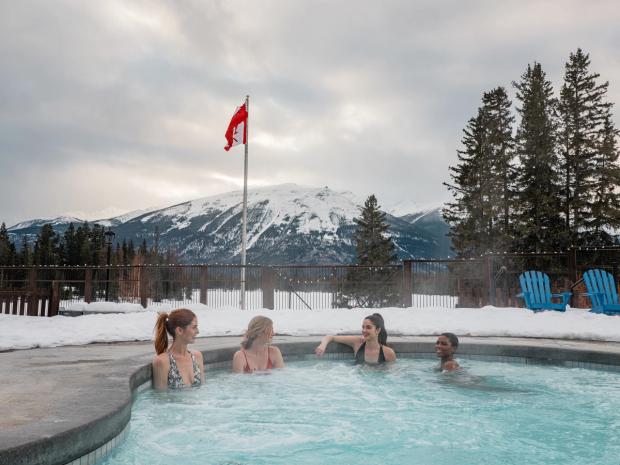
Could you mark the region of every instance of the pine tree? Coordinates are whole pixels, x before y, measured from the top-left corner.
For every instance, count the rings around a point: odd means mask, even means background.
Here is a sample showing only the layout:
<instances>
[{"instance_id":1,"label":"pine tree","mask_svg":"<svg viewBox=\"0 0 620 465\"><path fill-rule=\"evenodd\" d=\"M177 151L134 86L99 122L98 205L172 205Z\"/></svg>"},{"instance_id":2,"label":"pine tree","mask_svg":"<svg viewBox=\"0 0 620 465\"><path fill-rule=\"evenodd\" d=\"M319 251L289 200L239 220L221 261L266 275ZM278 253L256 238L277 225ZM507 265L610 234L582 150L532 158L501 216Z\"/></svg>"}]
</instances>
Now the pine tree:
<instances>
[{"instance_id":1,"label":"pine tree","mask_svg":"<svg viewBox=\"0 0 620 465\"><path fill-rule=\"evenodd\" d=\"M35 242L33 256L34 254L34 264L41 265L59 265L60 259L58 252L58 247L60 239L56 232L54 230L51 224L47 223L42 226L42 228Z\"/></svg>"},{"instance_id":2,"label":"pine tree","mask_svg":"<svg viewBox=\"0 0 620 465\"><path fill-rule=\"evenodd\" d=\"M17 258L15 248L9 237L5 223L3 221L0 226L0 265L6 266L7 265L14 265ZM10 271L6 272L0 268L0 288L11 287Z\"/></svg>"},{"instance_id":3,"label":"pine tree","mask_svg":"<svg viewBox=\"0 0 620 465\"><path fill-rule=\"evenodd\" d=\"M592 222L595 184L594 179L597 168L596 157L600 144L600 135L606 112L611 105L602 100L607 91L608 83L599 84L595 82L601 75L589 71L590 57L579 48L575 53L571 53L565 68L564 84L561 88L559 110L561 121L561 129L560 133L561 149L560 153L563 179L562 209L564 214L565 232L571 245L584 245L583 237L588 228L588 224Z\"/></svg>"},{"instance_id":4,"label":"pine tree","mask_svg":"<svg viewBox=\"0 0 620 465\"><path fill-rule=\"evenodd\" d=\"M533 66L529 65L519 81L512 84L517 90L516 97L520 104L517 111L520 116L520 121L516 136L516 152L519 163L516 179L516 210L514 251L524 251L563 250L567 244L561 240L562 226L559 200L560 194L559 163L556 151L557 124L555 118L556 102L553 96L552 83L548 81L540 63L535 62Z\"/></svg>"},{"instance_id":5,"label":"pine tree","mask_svg":"<svg viewBox=\"0 0 620 465\"><path fill-rule=\"evenodd\" d=\"M477 116L469 120L461 143L464 148L457 150L458 164L449 168L452 183L444 183L453 196L455 201L447 203L443 211L444 218L451 227L450 235L453 243L453 247L459 256L471 257L492 251L504 251L509 248L512 238L512 225L514 185L513 187L514 169L512 160L514 156L514 141L512 135L512 124L514 119L510 113L510 102L505 91L501 86L483 95L483 105L478 110Z\"/></svg>"},{"instance_id":6,"label":"pine tree","mask_svg":"<svg viewBox=\"0 0 620 465\"><path fill-rule=\"evenodd\" d=\"M19 265L29 266L33 264L32 259L33 261L31 249L25 234L22 239L20 250L18 254L18 258L17 261Z\"/></svg>"},{"instance_id":7,"label":"pine tree","mask_svg":"<svg viewBox=\"0 0 620 465\"><path fill-rule=\"evenodd\" d=\"M353 235L353 239L356 245L357 263L360 265L385 265L394 263L397 258L394 245L391 238L388 234L389 227L385 221L386 214L380 210L376 197L372 194L365 202L359 218L354 219L357 228Z\"/></svg>"},{"instance_id":8,"label":"pine tree","mask_svg":"<svg viewBox=\"0 0 620 465\"><path fill-rule=\"evenodd\" d=\"M10 239L6 226L4 222L0 226L0 265L14 265L16 261L16 250L14 245Z\"/></svg>"},{"instance_id":9,"label":"pine tree","mask_svg":"<svg viewBox=\"0 0 620 465\"><path fill-rule=\"evenodd\" d=\"M365 202L359 217L353 220L357 227L352 237L356 247L357 264L365 266L348 271L346 282L335 296L335 307L376 307L395 306L399 301L399 296L395 278L395 269L391 267L382 267L394 263L397 259L394 243L388 233L389 227L385 221L386 214L381 211L375 196L371 194Z\"/></svg>"},{"instance_id":10,"label":"pine tree","mask_svg":"<svg viewBox=\"0 0 620 465\"><path fill-rule=\"evenodd\" d=\"M72 222L68 227L63 236L64 244L64 249L65 253L63 261L65 264L73 266L80 265L80 247L78 241L78 235Z\"/></svg>"},{"instance_id":11,"label":"pine tree","mask_svg":"<svg viewBox=\"0 0 620 465\"><path fill-rule=\"evenodd\" d=\"M455 202L448 202L442 212L444 218L451 228L449 235L452 240L453 247L459 256L471 257L483 253L480 234L484 231L485 215L483 204L483 192L486 186L482 173L486 162L483 152L484 142L486 138L486 119L484 110L480 108L476 117L470 119L467 126L463 131L464 135L461 141L463 149L457 151L458 164L449 168L452 184L444 183L455 199Z\"/></svg>"},{"instance_id":12,"label":"pine tree","mask_svg":"<svg viewBox=\"0 0 620 465\"><path fill-rule=\"evenodd\" d=\"M618 229L620 225L620 168L618 164L619 153L617 143L617 138L620 132L614 126L609 107L604 113L602 125L600 131L598 148L593 164L594 168L592 184L594 193L592 202L591 219L587 223L586 244L593 246L609 246L615 243L614 238L610 233L609 229Z\"/></svg>"},{"instance_id":13,"label":"pine tree","mask_svg":"<svg viewBox=\"0 0 620 465\"><path fill-rule=\"evenodd\" d=\"M511 104L505 89L501 86L483 94L483 106L487 119L487 135L484 150L490 170L482 174L488 178L489 189L487 206L489 210L487 214L489 247L493 251L507 251L510 247L513 238L512 227L514 180L515 171L513 166L514 150L513 127L514 119L510 110Z\"/></svg>"},{"instance_id":14,"label":"pine tree","mask_svg":"<svg viewBox=\"0 0 620 465\"><path fill-rule=\"evenodd\" d=\"M81 226L77 228L76 234L76 238L77 246L79 249L79 265L93 265L92 256L92 251L90 237L90 227L87 221Z\"/></svg>"}]
</instances>

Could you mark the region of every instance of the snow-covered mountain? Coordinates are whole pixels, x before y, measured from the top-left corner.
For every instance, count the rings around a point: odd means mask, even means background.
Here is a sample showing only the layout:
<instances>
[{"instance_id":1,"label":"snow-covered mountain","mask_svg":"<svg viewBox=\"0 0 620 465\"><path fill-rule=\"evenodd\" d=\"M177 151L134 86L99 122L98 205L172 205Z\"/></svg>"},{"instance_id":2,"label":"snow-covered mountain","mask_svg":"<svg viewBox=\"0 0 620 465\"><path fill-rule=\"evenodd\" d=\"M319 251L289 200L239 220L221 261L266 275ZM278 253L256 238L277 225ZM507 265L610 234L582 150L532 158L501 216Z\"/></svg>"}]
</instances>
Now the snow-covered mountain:
<instances>
[{"instance_id":1,"label":"snow-covered mountain","mask_svg":"<svg viewBox=\"0 0 620 465\"><path fill-rule=\"evenodd\" d=\"M285 184L276 186L250 189L248 193L248 243L247 258L249 263L271 264L306 263L353 263L356 257L352 237L355 226L353 219L359 215L364 199L349 192L336 192L327 187L317 188ZM149 244L158 236L160 248L171 248L187 262L238 263L241 244L242 190L198 199L159 209L128 214L95 222L113 228L117 240L132 239L137 245L145 238ZM400 258L444 258L450 255L450 243L446 236L447 226L441 217L438 208L427 212L402 216L387 215L391 234ZM36 221L20 223L8 229L13 236L37 233L43 223ZM54 220L53 225L59 231L64 231L69 223ZM71 219L75 225L82 221Z\"/></svg>"}]
</instances>

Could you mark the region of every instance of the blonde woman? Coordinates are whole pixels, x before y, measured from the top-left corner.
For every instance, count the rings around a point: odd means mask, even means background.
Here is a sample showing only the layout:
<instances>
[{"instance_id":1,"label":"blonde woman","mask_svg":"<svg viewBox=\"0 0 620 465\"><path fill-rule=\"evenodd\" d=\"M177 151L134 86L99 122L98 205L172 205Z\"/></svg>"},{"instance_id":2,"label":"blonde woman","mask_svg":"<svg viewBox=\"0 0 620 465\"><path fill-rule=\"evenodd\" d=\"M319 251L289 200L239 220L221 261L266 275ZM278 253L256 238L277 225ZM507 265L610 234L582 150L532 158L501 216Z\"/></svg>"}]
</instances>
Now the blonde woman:
<instances>
[{"instance_id":1,"label":"blonde woman","mask_svg":"<svg viewBox=\"0 0 620 465\"><path fill-rule=\"evenodd\" d=\"M176 309L169 313L160 313L155 326L155 349L157 354L154 358L152 364L153 382L154 388L160 390L168 388L175 389L198 386L204 382L203 358L200 351L188 349L188 345L194 342L199 332L197 318L195 314L189 309ZM172 343L169 347L168 335L172 337Z\"/></svg>"},{"instance_id":2,"label":"blonde woman","mask_svg":"<svg viewBox=\"0 0 620 465\"><path fill-rule=\"evenodd\" d=\"M284 362L280 350L271 344L274 335L273 324L272 320L263 316L255 316L249 323L244 339L241 344L241 349L234 354L232 366L233 373L249 373L284 367Z\"/></svg>"}]
</instances>

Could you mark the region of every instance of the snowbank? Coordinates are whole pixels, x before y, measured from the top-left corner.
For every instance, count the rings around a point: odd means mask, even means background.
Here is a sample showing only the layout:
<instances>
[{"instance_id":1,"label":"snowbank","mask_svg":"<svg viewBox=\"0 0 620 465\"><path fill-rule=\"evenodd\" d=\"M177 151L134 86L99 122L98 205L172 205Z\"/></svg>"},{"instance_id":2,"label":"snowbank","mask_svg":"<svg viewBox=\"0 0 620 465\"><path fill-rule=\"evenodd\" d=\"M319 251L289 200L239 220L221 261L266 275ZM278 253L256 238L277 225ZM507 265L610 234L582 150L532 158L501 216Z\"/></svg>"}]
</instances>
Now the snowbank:
<instances>
[{"instance_id":1,"label":"snowbank","mask_svg":"<svg viewBox=\"0 0 620 465\"><path fill-rule=\"evenodd\" d=\"M201 304L188 305L198 316L200 337L242 334L249 320L255 315L262 314L272 318L277 333L291 335L319 335L331 333L348 333L359 334L363 317L378 310L385 319L388 333L394 335L434 335L444 331L450 331L460 335L553 338L591 340L620 342L620 317L595 314L579 309L570 309L564 313L551 311L536 313L523 309L486 307L478 309L418 308L351 309L297 310L240 310L232 308L211 309ZM151 340L158 309L150 308L145 311L136 311L134 304L121 304L105 303L106 312L120 311L125 313L94 314L77 317L58 316L53 318L0 315L0 350L87 344L94 342L106 342Z\"/></svg>"}]
</instances>

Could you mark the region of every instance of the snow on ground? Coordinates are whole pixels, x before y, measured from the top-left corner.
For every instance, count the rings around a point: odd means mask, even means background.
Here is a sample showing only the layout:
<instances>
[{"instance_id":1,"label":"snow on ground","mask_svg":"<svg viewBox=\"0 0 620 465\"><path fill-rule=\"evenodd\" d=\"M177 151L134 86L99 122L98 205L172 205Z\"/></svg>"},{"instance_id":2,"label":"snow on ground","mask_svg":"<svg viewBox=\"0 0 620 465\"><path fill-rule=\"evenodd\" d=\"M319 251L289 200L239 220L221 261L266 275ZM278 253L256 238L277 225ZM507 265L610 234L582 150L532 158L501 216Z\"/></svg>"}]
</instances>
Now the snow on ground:
<instances>
[{"instance_id":1,"label":"snow on ground","mask_svg":"<svg viewBox=\"0 0 620 465\"><path fill-rule=\"evenodd\" d=\"M497 336L575 339L620 342L620 317L594 314L582 309L569 309L566 313L549 311L536 314L526 309L485 307L480 309L428 308L338 309L312 310L240 310L233 308L209 308L198 303L186 306L197 314L200 333L200 337L234 335L241 335L252 317L259 314L269 316L274 322L275 331L280 334L293 335L318 335L340 333L359 334L363 317L376 311L383 315L388 333L392 335L435 335L445 331L450 331L462 336ZM107 342L152 340L157 311L172 309L160 307L139 311L135 304L94 303L83 306L88 311L103 310L109 313L94 314L76 317L58 316L50 318L8 315L0 314L0 350L78 345L96 342ZM110 313L113 307L122 313Z\"/></svg>"}]
</instances>

